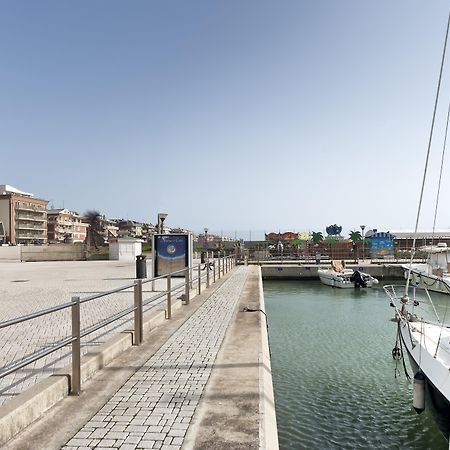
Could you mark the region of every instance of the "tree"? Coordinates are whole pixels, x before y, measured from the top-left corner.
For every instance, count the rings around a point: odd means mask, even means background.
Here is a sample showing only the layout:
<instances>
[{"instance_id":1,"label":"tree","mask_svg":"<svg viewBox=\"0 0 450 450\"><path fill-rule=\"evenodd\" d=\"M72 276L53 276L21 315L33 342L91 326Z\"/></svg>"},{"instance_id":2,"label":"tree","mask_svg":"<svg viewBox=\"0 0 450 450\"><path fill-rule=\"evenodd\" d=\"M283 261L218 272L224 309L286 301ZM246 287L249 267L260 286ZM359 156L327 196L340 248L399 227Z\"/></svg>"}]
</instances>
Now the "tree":
<instances>
[{"instance_id":1,"label":"tree","mask_svg":"<svg viewBox=\"0 0 450 450\"><path fill-rule=\"evenodd\" d=\"M101 214L96 210L88 210L85 214L86 219L89 225L88 232L87 240L89 245L94 245L95 249L98 250L98 246L96 240L99 236L102 230L101 219Z\"/></svg>"},{"instance_id":2,"label":"tree","mask_svg":"<svg viewBox=\"0 0 450 450\"><path fill-rule=\"evenodd\" d=\"M352 230L349 235L350 239L354 242L362 241L362 236L360 231L356 231Z\"/></svg>"},{"instance_id":3,"label":"tree","mask_svg":"<svg viewBox=\"0 0 450 450\"><path fill-rule=\"evenodd\" d=\"M314 243L316 243L320 242L324 240L322 232L313 232L312 235L312 239Z\"/></svg>"}]
</instances>

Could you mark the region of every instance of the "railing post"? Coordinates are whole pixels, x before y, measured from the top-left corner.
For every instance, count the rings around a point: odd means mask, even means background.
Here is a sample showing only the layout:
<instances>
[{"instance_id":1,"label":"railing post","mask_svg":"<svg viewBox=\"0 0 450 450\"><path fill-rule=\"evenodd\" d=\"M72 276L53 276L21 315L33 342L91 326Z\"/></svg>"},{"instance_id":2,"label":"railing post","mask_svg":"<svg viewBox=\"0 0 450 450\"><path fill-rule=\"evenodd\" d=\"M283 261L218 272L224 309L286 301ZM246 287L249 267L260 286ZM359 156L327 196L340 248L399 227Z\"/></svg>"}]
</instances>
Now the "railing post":
<instances>
[{"instance_id":1,"label":"railing post","mask_svg":"<svg viewBox=\"0 0 450 450\"><path fill-rule=\"evenodd\" d=\"M217 282L216 281L216 267L215 260L213 257L213 283Z\"/></svg>"},{"instance_id":2,"label":"railing post","mask_svg":"<svg viewBox=\"0 0 450 450\"><path fill-rule=\"evenodd\" d=\"M167 278L167 304L166 317L167 319L171 319L171 306L172 308L171 301L171 275L168 275Z\"/></svg>"},{"instance_id":3,"label":"railing post","mask_svg":"<svg viewBox=\"0 0 450 450\"><path fill-rule=\"evenodd\" d=\"M207 272L206 281L206 287L209 288L210 286L210 268L208 254L207 252L206 265Z\"/></svg>"},{"instance_id":4,"label":"railing post","mask_svg":"<svg viewBox=\"0 0 450 450\"><path fill-rule=\"evenodd\" d=\"M218 279L222 278L221 277L221 265L220 261L221 261L220 255L219 253L218 262Z\"/></svg>"},{"instance_id":5,"label":"railing post","mask_svg":"<svg viewBox=\"0 0 450 450\"><path fill-rule=\"evenodd\" d=\"M201 266L199 263L198 268L198 293L200 296L201 292Z\"/></svg>"},{"instance_id":6,"label":"railing post","mask_svg":"<svg viewBox=\"0 0 450 450\"><path fill-rule=\"evenodd\" d=\"M188 266L185 271L185 291L184 300L186 305L188 305L190 300L190 281L189 277L190 273L190 269Z\"/></svg>"},{"instance_id":7,"label":"railing post","mask_svg":"<svg viewBox=\"0 0 450 450\"><path fill-rule=\"evenodd\" d=\"M76 339L72 343L72 366L71 389L71 394L75 395L79 395L81 391L81 352L80 319L80 297L75 295L72 299L73 304L71 308L72 316L72 338Z\"/></svg>"},{"instance_id":8,"label":"railing post","mask_svg":"<svg viewBox=\"0 0 450 450\"><path fill-rule=\"evenodd\" d=\"M134 287L134 308L135 306L134 315L134 345L141 345L143 340L143 312L142 289L142 279L138 279Z\"/></svg>"}]
</instances>

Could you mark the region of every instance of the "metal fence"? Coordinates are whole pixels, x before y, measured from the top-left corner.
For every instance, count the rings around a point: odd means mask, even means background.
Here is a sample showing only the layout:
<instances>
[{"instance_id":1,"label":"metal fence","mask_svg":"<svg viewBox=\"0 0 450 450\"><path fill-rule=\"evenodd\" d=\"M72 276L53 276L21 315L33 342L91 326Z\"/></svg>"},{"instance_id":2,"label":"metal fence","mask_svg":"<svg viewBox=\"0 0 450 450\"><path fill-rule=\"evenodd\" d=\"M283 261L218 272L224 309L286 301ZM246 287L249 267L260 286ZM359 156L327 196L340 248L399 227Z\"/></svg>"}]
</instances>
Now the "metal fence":
<instances>
[{"instance_id":1,"label":"metal fence","mask_svg":"<svg viewBox=\"0 0 450 450\"><path fill-rule=\"evenodd\" d=\"M0 369L0 379L21 369L49 355L66 346L71 345L71 363L70 394L78 395L81 391L81 339L102 328L132 313L134 313L133 345L141 345L143 341L143 307L166 297L166 303L165 316L167 320L172 318L172 297L180 293L183 305L189 304L191 291L196 285L197 293L201 295L203 282L207 287L218 280L233 268L236 262L234 256L218 257L210 261L208 256L205 262L162 276L144 279L139 279L134 282L118 288L86 297L73 296L71 301L63 304L9 320L0 323L0 330L70 308L71 312L71 335L53 344L16 361L9 365ZM132 305L116 314L105 319L85 329L81 329L80 312L81 305L112 294L125 291L131 288L134 292L134 301ZM143 284L152 283L166 278L166 290L147 299L143 300ZM177 276L184 277L184 282L172 288L172 279Z\"/></svg>"}]
</instances>

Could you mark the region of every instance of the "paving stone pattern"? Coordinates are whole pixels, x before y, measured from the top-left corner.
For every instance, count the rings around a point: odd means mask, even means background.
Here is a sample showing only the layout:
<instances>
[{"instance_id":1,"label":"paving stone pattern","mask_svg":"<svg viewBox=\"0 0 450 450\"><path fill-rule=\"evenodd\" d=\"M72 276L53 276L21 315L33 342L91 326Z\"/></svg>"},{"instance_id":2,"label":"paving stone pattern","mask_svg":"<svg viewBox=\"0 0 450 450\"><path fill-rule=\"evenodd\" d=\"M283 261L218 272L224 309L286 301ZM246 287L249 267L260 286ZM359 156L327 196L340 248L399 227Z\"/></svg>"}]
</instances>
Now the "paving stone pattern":
<instances>
[{"instance_id":1,"label":"paving stone pattern","mask_svg":"<svg viewBox=\"0 0 450 450\"><path fill-rule=\"evenodd\" d=\"M70 301L72 296L77 295L82 298L132 283L136 264L116 261L104 261L84 262L10 263L0 263L0 322L28 314ZM0 368L6 367L35 352L52 346L57 342L71 335L71 313L69 308L49 315L0 330ZM32 386L37 382L70 364L70 345L57 351L0 380L0 405ZM83 330L133 305L134 298L132 288L81 305L81 325ZM133 314L131 313L123 318L89 335L82 340L82 355L91 351L121 331L133 328ZM144 312L164 308L165 297L144 307ZM156 296L160 292L151 292L151 283L146 283L143 288L144 292L144 300ZM165 281L160 279L155 288L160 291L165 289ZM183 279L173 279L173 285L182 283Z\"/></svg>"},{"instance_id":2,"label":"paving stone pattern","mask_svg":"<svg viewBox=\"0 0 450 450\"><path fill-rule=\"evenodd\" d=\"M65 446L63 450L110 449L134 450L142 449L180 450L184 438L209 376L247 277L248 267L242 266L176 331L154 356L145 363Z\"/></svg>"}]
</instances>

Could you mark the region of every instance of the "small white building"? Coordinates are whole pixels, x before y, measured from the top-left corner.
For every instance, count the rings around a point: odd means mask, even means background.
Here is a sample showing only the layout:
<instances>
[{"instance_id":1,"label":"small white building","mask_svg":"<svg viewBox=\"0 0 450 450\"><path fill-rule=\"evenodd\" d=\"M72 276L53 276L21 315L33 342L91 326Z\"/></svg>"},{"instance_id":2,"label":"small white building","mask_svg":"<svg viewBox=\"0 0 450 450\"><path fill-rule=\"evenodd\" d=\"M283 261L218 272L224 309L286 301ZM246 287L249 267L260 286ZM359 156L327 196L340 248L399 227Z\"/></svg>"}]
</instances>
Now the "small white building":
<instances>
[{"instance_id":1,"label":"small white building","mask_svg":"<svg viewBox=\"0 0 450 450\"><path fill-rule=\"evenodd\" d=\"M134 239L115 239L110 241L109 246L109 259L112 260L131 261L135 261L137 256L142 254L142 240Z\"/></svg>"}]
</instances>

